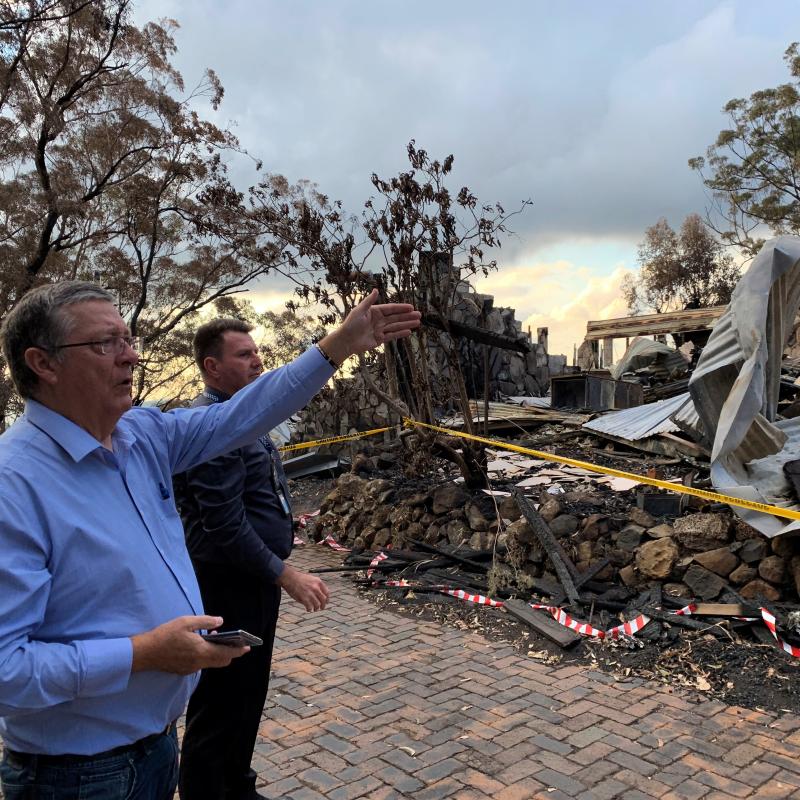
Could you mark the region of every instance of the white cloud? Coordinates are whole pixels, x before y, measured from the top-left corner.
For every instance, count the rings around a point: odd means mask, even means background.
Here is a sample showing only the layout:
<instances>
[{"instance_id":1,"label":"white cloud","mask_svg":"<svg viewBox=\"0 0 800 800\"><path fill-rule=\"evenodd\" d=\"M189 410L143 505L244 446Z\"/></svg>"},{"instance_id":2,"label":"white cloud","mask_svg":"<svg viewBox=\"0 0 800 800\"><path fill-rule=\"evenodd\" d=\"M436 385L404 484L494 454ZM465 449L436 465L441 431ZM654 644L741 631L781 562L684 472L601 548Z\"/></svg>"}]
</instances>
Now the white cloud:
<instances>
[{"instance_id":1,"label":"white cloud","mask_svg":"<svg viewBox=\"0 0 800 800\"><path fill-rule=\"evenodd\" d=\"M552 354L560 353L568 356L568 363L572 362L573 347L584 340L587 321L625 316L628 310L621 296L621 283L630 270L620 265L609 275L600 277L593 275L588 268L566 261L559 261L509 269L485 279L478 284L478 291L493 294L497 305L515 308L517 320L523 320L523 329L530 327L534 336L538 327L549 327L549 349Z\"/></svg>"}]
</instances>

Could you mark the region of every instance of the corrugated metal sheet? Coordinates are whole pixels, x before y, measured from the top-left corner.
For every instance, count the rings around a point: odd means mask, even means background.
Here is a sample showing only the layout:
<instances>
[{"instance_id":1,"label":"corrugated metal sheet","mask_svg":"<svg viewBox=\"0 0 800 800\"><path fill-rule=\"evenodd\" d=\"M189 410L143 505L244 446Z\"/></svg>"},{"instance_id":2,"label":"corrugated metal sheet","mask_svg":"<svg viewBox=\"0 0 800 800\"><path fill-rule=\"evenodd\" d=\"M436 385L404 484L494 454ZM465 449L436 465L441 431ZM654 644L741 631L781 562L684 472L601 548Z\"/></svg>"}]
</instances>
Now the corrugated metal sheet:
<instances>
[{"instance_id":1,"label":"corrugated metal sheet","mask_svg":"<svg viewBox=\"0 0 800 800\"><path fill-rule=\"evenodd\" d=\"M679 428L670 418L689 398L688 392L680 395L650 404L608 413L583 425L584 429L604 433L632 441L637 441L661 433L677 432Z\"/></svg>"},{"instance_id":2,"label":"corrugated metal sheet","mask_svg":"<svg viewBox=\"0 0 800 800\"><path fill-rule=\"evenodd\" d=\"M513 397L508 397L508 401L511 403L527 407L544 408L551 408L551 397L511 396Z\"/></svg>"},{"instance_id":3,"label":"corrugated metal sheet","mask_svg":"<svg viewBox=\"0 0 800 800\"><path fill-rule=\"evenodd\" d=\"M688 386L704 432L713 443L711 455L711 476L713 485L721 492L749 499L781 500L796 509L800 509L782 474L782 464L789 454L794 455L792 439L799 424L797 419L776 421L782 354L800 302L800 236L783 236L766 243L736 286L729 307L712 332ZM736 507L735 512L769 538L797 527L797 522L786 526L786 520Z\"/></svg>"}]
</instances>

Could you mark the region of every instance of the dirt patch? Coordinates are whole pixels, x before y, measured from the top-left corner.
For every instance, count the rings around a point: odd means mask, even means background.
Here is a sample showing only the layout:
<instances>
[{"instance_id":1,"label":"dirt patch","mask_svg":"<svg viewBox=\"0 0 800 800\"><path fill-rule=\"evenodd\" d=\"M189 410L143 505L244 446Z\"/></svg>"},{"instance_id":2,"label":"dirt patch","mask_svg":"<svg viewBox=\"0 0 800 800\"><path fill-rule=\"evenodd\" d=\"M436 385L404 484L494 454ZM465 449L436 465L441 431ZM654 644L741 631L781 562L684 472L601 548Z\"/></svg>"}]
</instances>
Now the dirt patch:
<instances>
[{"instance_id":1,"label":"dirt patch","mask_svg":"<svg viewBox=\"0 0 800 800\"><path fill-rule=\"evenodd\" d=\"M325 478L310 477L288 481L292 502L292 509L295 516L302 514L312 513L318 510L323 499L332 489L335 483L335 478Z\"/></svg>"},{"instance_id":2,"label":"dirt patch","mask_svg":"<svg viewBox=\"0 0 800 800\"><path fill-rule=\"evenodd\" d=\"M499 609L479 607L442 595L408 593L405 597L402 590L381 591L361 588L362 596L382 609L405 616L412 616L462 630L471 630L491 640L509 643L519 652L542 663L555 665L577 663L600 669L621 678L637 677L684 689L696 690L698 700L717 699L727 704L779 714L800 712L800 662L772 646L736 637L734 641L721 641L707 634L670 628L670 642L651 642L641 637L624 644L585 639L568 650L563 650Z\"/></svg>"}]
</instances>

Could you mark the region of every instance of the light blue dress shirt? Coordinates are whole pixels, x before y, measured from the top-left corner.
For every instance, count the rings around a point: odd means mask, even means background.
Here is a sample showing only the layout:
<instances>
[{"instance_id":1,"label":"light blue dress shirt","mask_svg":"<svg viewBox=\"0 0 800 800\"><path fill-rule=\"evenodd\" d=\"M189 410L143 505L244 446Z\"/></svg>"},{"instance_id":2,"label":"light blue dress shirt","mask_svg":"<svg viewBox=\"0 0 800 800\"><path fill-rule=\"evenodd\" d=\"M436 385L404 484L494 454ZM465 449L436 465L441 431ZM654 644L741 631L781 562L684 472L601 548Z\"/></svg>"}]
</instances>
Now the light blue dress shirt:
<instances>
[{"instance_id":1,"label":"light blue dress shirt","mask_svg":"<svg viewBox=\"0 0 800 800\"><path fill-rule=\"evenodd\" d=\"M92 754L135 741L160 730L182 713L198 678L155 671L132 673L132 637L179 616L203 614L202 603L172 495L171 475L253 441L307 403L334 371L314 347L288 366L265 374L225 403L164 413L152 408L133 408L120 419L112 436L113 453L71 421L35 401L28 401L24 415L0 437L0 730L7 747L18 751L43 754Z\"/></svg>"}]
</instances>

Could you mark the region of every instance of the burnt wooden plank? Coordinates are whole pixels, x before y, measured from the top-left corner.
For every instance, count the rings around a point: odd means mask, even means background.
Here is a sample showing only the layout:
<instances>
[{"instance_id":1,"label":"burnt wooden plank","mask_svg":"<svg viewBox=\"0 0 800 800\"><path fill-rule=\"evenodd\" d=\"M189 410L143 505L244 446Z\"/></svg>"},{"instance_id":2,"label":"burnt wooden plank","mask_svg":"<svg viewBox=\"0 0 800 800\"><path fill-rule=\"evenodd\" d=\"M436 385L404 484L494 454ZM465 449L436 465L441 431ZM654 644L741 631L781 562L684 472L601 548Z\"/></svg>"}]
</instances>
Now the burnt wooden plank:
<instances>
[{"instance_id":1,"label":"burnt wooden plank","mask_svg":"<svg viewBox=\"0 0 800 800\"><path fill-rule=\"evenodd\" d=\"M468 567L475 571L479 572L486 573L489 567L484 563L480 563L452 552L449 552L443 548L413 539L408 539L408 542L421 549L438 555L447 558L460 565Z\"/></svg>"},{"instance_id":2,"label":"burnt wooden plank","mask_svg":"<svg viewBox=\"0 0 800 800\"><path fill-rule=\"evenodd\" d=\"M604 558L594 563L584 572L578 575L574 582L576 589L580 589L587 581L589 581L610 564L610 559L607 557Z\"/></svg>"},{"instance_id":3,"label":"burnt wooden plank","mask_svg":"<svg viewBox=\"0 0 800 800\"><path fill-rule=\"evenodd\" d=\"M695 616L720 616L718 617L731 616L760 617L760 611L755 607L738 603L697 603L695 610L691 613Z\"/></svg>"},{"instance_id":4,"label":"burnt wooden plank","mask_svg":"<svg viewBox=\"0 0 800 800\"><path fill-rule=\"evenodd\" d=\"M518 599L510 599L503 602L505 610L540 634L562 647L567 648L576 644L581 638L578 634L556 622L549 613L531 608L527 603Z\"/></svg>"},{"instance_id":5,"label":"burnt wooden plank","mask_svg":"<svg viewBox=\"0 0 800 800\"><path fill-rule=\"evenodd\" d=\"M566 555L547 524L521 490L515 487L511 492L524 517L528 522L550 559L567 596L572 604L581 605L581 600L573 580L573 574L577 574L577 570Z\"/></svg>"}]
</instances>

